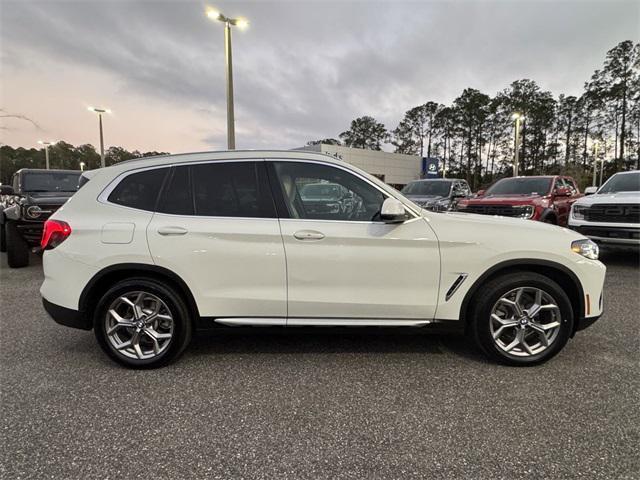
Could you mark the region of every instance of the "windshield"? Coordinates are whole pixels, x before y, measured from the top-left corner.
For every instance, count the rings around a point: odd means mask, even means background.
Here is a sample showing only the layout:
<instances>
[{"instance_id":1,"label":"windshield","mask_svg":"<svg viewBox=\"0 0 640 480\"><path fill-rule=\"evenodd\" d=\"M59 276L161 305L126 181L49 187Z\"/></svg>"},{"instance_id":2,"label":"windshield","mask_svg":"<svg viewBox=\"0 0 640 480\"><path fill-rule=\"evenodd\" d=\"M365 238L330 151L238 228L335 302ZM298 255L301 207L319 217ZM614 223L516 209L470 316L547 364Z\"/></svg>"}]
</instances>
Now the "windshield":
<instances>
[{"instance_id":1,"label":"windshield","mask_svg":"<svg viewBox=\"0 0 640 480\"><path fill-rule=\"evenodd\" d=\"M66 172L45 171L41 172L25 172L21 180L21 190L25 192L73 192L77 191L79 178L81 172Z\"/></svg>"},{"instance_id":2,"label":"windshield","mask_svg":"<svg viewBox=\"0 0 640 480\"><path fill-rule=\"evenodd\" d=\"M408 183L402 190L403 195L418 196L440 196L445 197L449 196L451 186L451 182L441 181L417 181Z\"/></svg>"},{"instance_id":3,"label":"windshield","mask_svg":"<svg viewBox=\"0 0 640 480\"><path fill-rule=\"evenodd\" d=\"M627 192L635 192L640 191L640 171L627 174L617 174L611 177L600 189L597 193L602 194L606 193Z\"/></svg>"},{"instance_id":4,"label":"windshield","mask_svg":"<svg viewBox=\"0 0 640 480\"><path fill-rule=\"evenodd\" d=\"M305 185L301 188L300 195L304 198L316 197L325 198L337 198L340 196L339 187L338 185L330 183L319 183L317 184L309 184Z\"/></svg>"},{"instance_id":5,"label":"windshield","mask_svg":"<svg viewBox=\"0 0 640 480\"><path fill-rule=\"evenodd\" d=\"M485 195L545 195L550 191L551 183L551 178L509 178L500 180L486 191Z\"/></svg>"}]
</instances>

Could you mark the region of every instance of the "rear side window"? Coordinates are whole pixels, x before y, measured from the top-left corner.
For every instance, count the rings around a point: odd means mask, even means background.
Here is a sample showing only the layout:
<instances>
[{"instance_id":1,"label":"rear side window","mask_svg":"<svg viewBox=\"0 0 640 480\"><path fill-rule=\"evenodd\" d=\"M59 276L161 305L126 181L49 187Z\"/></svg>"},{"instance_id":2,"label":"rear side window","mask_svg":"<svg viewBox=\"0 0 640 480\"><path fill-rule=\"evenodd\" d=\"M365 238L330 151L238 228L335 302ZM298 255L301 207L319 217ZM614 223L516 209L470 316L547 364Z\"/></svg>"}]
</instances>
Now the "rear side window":
<instances>
[{"instance_id":1,"label":"rear side window","mask_svg":"<svg viewBox=\"0 0 640 480\"><path fill-rule=\"evenodd\" d=\"M158 212L170 214L183 215L233 217L276 218L275 209L269 185L266 176L266 169L263 162L251 162L215 162L174 167L169 182L163 193Z\"/></svg>"},{"instance_id":2,"label":"rear side window","mask_svg":"<svg viewBox=\"0 0 640 480\"><path fill-rule=\"evenodd\" d=\"M157 212L179 215L194 215L194 210L190 174L191 166L174 167L167 186L163 193L163 198Z\"/></svg>"},{"instance_id":3,"label":"rear side window","mask_svg":"<svg viewBox=\"0 0 640 480\"><path fill-rule=\"evenodd\" d=\"M108 201L116 204L138 209L150 211L154 211L159 193L165 177L170 168L160 168L158 169L148 170L128 175L117 185L108 197Z\"/></svg>"}]
</instances>

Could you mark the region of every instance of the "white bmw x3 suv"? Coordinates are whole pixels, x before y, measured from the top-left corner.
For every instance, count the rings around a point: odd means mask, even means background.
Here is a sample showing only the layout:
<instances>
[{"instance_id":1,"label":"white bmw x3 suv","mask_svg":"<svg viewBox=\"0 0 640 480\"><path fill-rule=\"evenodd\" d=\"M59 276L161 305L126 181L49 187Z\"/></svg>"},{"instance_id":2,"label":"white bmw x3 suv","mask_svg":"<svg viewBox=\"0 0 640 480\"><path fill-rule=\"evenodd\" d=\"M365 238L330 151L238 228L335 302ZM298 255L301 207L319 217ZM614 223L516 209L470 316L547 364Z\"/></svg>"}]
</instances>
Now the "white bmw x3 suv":
<instances>
[{"instance_id":1,"label":"white bmw x3 suv","mask_svg":"<svg viewBox=\"0 0 640 480\"><path fill-rule=\"evenodd\" d=\"M113 360L133 368L164 366L183 352L195 330L220 327L255 326L364 326L431 327L466 332L490 358L512 365L534 365L553 357L577 331L587 327L601 315L605 266L597 260L598 246L572 230L526 220L459 213L429 213L364 171L325 155L295 151L236 151L165 156L130 161L84 174L89 180L45 225L42 241L45 280L41 289L45 309L58 324L94 331L99 344Z\"/></svg>"}]
</instances>

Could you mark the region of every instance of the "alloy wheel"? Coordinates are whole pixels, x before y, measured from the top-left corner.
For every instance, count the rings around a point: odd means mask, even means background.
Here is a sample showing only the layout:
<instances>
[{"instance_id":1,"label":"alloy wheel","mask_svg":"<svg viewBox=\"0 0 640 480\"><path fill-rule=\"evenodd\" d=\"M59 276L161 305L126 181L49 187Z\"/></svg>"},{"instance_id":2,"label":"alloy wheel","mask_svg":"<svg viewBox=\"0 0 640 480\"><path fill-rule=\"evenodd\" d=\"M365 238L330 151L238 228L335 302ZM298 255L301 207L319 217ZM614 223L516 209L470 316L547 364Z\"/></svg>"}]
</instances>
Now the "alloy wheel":
<instances>
[{"instance_id":1,"label":"alloy wheel","mask_svg":"<svg viewBox=\"0 0 640 480\"><path fill-rule=\"evenodd\" d=\"M110 306L105 317L105 330L108 341L117 352L127 357L140 360L147 360L158 356L167 350L174 333L174 321L171 311L159 297L150 293L142 291L133 291L117 297Z\"/></svg>"},{"instance_id":2,"label":"alloy wheel","mask_svg":"<svg viewBox=\"0 0 640 480\"><path fill-rule=\"evenodd\" d=\"M519 287L508 292L498 299L491 312L490 331L496 346L506 354L521 357L530 357L541 353L549 348L557 340L561 327L561 312L556 300L549 294L543 290L535 287Z\"/></svg>"}]
</instances>

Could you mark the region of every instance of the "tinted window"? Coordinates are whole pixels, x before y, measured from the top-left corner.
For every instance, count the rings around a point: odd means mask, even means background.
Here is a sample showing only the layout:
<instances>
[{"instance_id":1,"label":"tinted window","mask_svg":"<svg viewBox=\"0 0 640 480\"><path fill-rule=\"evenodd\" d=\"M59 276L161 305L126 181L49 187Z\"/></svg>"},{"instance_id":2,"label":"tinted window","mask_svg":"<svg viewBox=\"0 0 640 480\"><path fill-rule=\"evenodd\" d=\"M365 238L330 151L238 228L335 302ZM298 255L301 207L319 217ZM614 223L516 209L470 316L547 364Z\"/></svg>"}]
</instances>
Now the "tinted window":
<instances>
[{"instance_id":1,"label":"tinted window","mask_svg":"<svg viewBox=\"0 0 640 480\"><path fill-rule=\"evenodd\" d=\"M445 197L449 196L452 182L436 180L427 180L425 181L418 181L412 182L402 189L402 193L408 196L440 196Z\"/></svg>"},{"instance_id":2,"label":"tinted window","mask_svg":"<svg viewBox=\"0 0 640 480\"><path fill-rule=\"evenodd\" d=\"M545 195L550 191L551 183L551 178L535 178L537 177L525 178L518 177L516 178L512 178L500 180L487 190L486 195Z\"/></svg>"},{"instance_id":3,"label":"tinted window","mask_svg":"<svg viewBox=\"0 0 640 480\"><path fill-rule=\"evenodd\" d=\"M599 194L606 193L625 192L640 191L640 172L633 172L635 173L616 174L609 179L600 189L598 192Z\"/></svg>"},{"instance_id":4,"label":"tinted window","mask_svg":"<svg viewBox=\"0 0 640 480\"><path fill-rule=\"evenodd\" d=\"M275 169L283 196L288 215L292 218L305 219L368 221L377 220L384 197L380 191L364 180L342 169L313 163L297 162L274 162ZM310 192L316 193L311 196Z\"/></svg>"},{"instance_id":5,"label":"tinted window","mask_svg":"<svg viewBox=\"0 0 640 480\"><path fill-rule=\"evenodd\" d=\"M157 198L165 176L169 170L168 168L160 168L131 174L127 176L117 185L108 198L110 202L129 207L143 210L154 211Z\"/></svg>"},{"instance_id":6,"label":"tinted window","mask_svg":"<svg viewBox=\"0 0 640 480\"><path fill-rule=\"evenodd\" d=\"M203 216L214 216L253 217L270 218L275 217L275 210L265 173L264 162L229 162L227 163L210 163L190 166L192 187L194 198L195 214Z\"/></svg>"},{"instance_id":7,"label":"tinted window","mask_svg":"<svg viewBox=\"0 0 640 480\"><path fill-rule=\"evenodd\" d=\"M34 172L32 171L23 173L22 182L22 191L27 192L53 192L57 191L68 192L73 192L77 191L79 178L81 172L58 172L54 171Z\"/></svg>"},{"instance_id":8,"label":"tinted window","mask_svg":"<svg viewBox=\"0 0 640 480\"><path fill-rule=\"evenodd\" d=\"M158 209L159 212L164 213L180 215L194 215L194 210L192 192L190 182L190 166L179 166L172 169L169 182L163 193L163 199Z\"/></svg>"}]
</instances>

